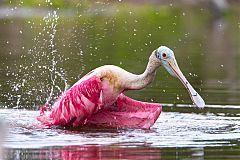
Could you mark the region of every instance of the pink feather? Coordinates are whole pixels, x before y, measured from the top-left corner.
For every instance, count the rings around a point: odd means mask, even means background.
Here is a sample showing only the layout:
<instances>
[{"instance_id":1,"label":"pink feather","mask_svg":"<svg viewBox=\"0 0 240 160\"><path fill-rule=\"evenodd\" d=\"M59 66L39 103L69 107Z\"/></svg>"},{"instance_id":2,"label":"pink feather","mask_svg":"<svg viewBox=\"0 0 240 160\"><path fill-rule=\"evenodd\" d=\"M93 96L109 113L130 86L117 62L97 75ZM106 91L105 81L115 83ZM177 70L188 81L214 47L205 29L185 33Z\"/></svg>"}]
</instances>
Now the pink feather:
<instances>
[{"instance_id":1,"label":"pink feather","mask_svg":"<svg viewBox=\"0 0 240 160\"><path fill-rule=\"evenodd\" d=\"M86 122L88 118L92 116L92 114L96 112L100 109L101 103L101 81L98 77L94 76L93 76L86 80L85 80L66 91L55 103L50 113L45 113L44 110L44 105L41 109L40 114L37 118L43 125L50 127L53 125L63 125L61 126L69 125L78 126L84 124L84 122Z\"/></svg>"},{"instance_id":2,"label":"pink feather","mask_svg":"<svg viewBox=\"0 0 240 160\"><path fill-rule=\"evenodd\" d=\"M132 99L128 97L123 94L120 94L115 104L116 105L113 105L112 109L105 111L101 111L97 113L90 117L87 124L89 125L93 125L105 127L124 128L138 128L149 129L155 122L159 116L162 110L162 108L160 104L154 103L150 103L137 101Z\"/></svg>"},{"instance_id":3,"label":"pink feather","mask_svg":"<svg viewBox=\"0 0 240 160\"><path fill-rule=\"evenodd\" d=\"M102 127L127 128L138 128L149 129L155 122L159 116L162 110L161 104L142 102L134 100L122 94L119 95L116 101L112 106L105 108L102 99L102 83L100 79L96 76L91 76L91 77L75 85L63 94L55 103L51 111L46 113L45 114L43 105L40 111L40 114L37 118L44 126L51 127L54 125L69 126L78 127L76 126L86 125Z\"/></svg>"}]
</instances>

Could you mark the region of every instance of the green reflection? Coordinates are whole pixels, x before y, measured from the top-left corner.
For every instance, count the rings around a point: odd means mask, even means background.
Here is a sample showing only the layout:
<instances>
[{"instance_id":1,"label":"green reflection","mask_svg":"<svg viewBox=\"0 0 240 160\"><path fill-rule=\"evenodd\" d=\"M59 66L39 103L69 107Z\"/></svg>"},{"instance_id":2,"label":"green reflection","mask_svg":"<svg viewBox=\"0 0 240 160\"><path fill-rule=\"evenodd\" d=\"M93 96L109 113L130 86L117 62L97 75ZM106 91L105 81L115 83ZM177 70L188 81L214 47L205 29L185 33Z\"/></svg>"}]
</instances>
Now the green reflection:
<instances>
[{"instance_id":1,"label":"green reflection","mask_svg":"<svg viewBox=\"0 0 240 160\"><path fill-rule=\"evenodd\" d=\"M191 83L200 93L205 99L208 104L240 104L239 83L239 47L238 43L240 40L239 32L238 23L234 16L240 12L233 7L225 16L221 23L226 27L218 29L219 26L212 25L211 13L206 9L198 7L191 8L187 7L180 7L141 5L137 6L133 5L119 4L100 4L96 6L90 4L83 7L78 6L72 12L71 16L63 14L62 9L57 10L57 13L60 18L56 23L56 33L54 39L53 38L55 54L51 54L53 48L49 48L51 27L42 18L0 19L1 29L0 43L2 47L0 57L0 85L0 89L1 93L0 98L2 104L6 104L10 107L15 107L18 103L19 107L33 109L37 109L37 106L45 103L52 87L51 73L48 69L44 69L43 66L51 68L53 56L57 59L56 70L66 79L68 84L72 85L85 74L96 67L106 64L112 64L117 65L133 73L140 73L144 71L149 56L152 51L161 45L167 45L175 51L176 57L180 67L185 75ZM182 103L187 104L191 102L187 92L178 80L170 76L164 69L160 69L154 82L144 90L140 91L132 91L125 93L134 98L145 101L151 101L165 103ZM64 90L64 81L57 75L56 84L61 90ZM61 93L57 88L54 88L54 96L53 101ZM16 85L22 84L24 78L26 81L25 85L14 89ZM226 59L226 52L228 55ZM25 67L18 67L21 65Z\"/></svg>"}]
</instances>

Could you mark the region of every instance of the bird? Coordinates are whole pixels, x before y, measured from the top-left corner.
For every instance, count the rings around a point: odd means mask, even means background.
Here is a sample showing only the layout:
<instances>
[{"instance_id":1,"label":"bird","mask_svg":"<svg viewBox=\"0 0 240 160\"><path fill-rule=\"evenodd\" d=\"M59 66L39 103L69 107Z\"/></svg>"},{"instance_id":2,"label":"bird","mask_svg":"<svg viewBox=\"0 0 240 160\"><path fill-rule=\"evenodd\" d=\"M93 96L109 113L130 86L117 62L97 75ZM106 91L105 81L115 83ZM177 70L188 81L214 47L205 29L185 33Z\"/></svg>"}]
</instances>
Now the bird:
<instances>
[{"instance_id":1,"label":"bird","mask_svg":"<svg viewBox=\"0 0 240 160\"><path fill-rule=\"evenodd\" d=\"M157 69L162 66L173 76L178 78L186 88L194 104L200 109L204 108L205 103L201 96L197 93L185 77L178 66L174 53L171 49L165 46L160 46L151 53L149 59L146 69L142 74L134 74L114 65L103 65L91 71L79 80L59 97L53 105L51 110L45 111L46 105L43 105L40 110L40 113L37 118L41 125L50 128L54 126L68 126L73 127L88 126L99 127L122 128L131 128L150 129L154 124L162 112L162 105L158 103L140 102L142 101L135 100L125 95L124 92L128 90L139 90L144 88L155 79Z\"/></svg>"}]
</instances>

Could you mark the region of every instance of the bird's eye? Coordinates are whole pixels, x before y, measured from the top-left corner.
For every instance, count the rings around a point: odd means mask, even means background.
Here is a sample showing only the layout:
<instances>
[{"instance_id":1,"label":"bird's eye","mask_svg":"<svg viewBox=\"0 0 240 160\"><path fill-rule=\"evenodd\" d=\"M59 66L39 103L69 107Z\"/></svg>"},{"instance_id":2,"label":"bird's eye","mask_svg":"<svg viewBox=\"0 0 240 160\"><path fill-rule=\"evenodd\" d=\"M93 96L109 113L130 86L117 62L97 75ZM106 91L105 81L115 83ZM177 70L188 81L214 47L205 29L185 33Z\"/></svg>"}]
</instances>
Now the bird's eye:
<instances>
[{"instance_id":1,"label":"bird's eye","mask_svg":"<svg viewBox=\"0 0 240 160\"><path fill-rule=\"evenodd\" d=\"M167 54L166 56L166 53L163 53L162 56L164 58L166 58Z\"/></svg>"}]
</instances>

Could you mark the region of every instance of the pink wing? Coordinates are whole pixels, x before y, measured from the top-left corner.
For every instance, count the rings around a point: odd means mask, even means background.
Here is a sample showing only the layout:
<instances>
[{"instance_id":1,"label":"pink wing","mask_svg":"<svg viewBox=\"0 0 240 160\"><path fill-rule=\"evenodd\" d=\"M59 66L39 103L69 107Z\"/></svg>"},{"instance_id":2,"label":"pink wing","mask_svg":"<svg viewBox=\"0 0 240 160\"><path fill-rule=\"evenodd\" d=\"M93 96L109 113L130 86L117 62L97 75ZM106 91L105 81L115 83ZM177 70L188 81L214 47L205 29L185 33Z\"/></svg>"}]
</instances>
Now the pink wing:
<instances>
[{"instance_id":1,"label":"pink wing","mask_svg":"<svg viewBox=\"0 0 240 160\"><path fill-rule=\"evenodd\" d=\"M75 85L63 94L57 101L54 105L51 111L47 113L44 112L44 105L41 109L40 114L37 118L44 126L50 127L54 125L71 126L90 125L106 127L123 128L138 128L149 129L155 122L159 116L162 110L161 105L156 103L149 103L137 101L130 98L122 94L120 94L115 104L111 108L107 110L103 108L102 99L102 86L101 81L97 76L93 76Z\"/></svg>"},{"instance_id":2,"label":"pink wing","mask_svg":"<svg viewBox=\"0 0 240 160\"><path fill-rule=\"evenodd\" d=\"M40 114L37 118L38 122L39 121L45 126L51 127L53 125L60 125L65 126L67 125L78 126L86 123L87 119L94 113L95 113L101 109L102 103L102 90L101 81L97 76L93 76L83 81L78 84L77 84L64 93L55 103L52 110L48 114L44 112L44 105L41 109Z\"/></svg>"},{"instance_id":3,"label":"pink wing","mask_svg":"<svg viewBox=\"0 0 240 160\"><path fill-rule=\"evenodd\" d=\"M92 125L104 127L123 128L136 128L149 129L155 122L159 116L162 110L162 106L160 104L154 103L150 103L137 101L132 99L128 97L123 94L120 94L118 98L115 104L116 105L113 105L111 110L105 111L101 111L91 116L88 120L87 125Z\"/></svg>"}]
</instances>

